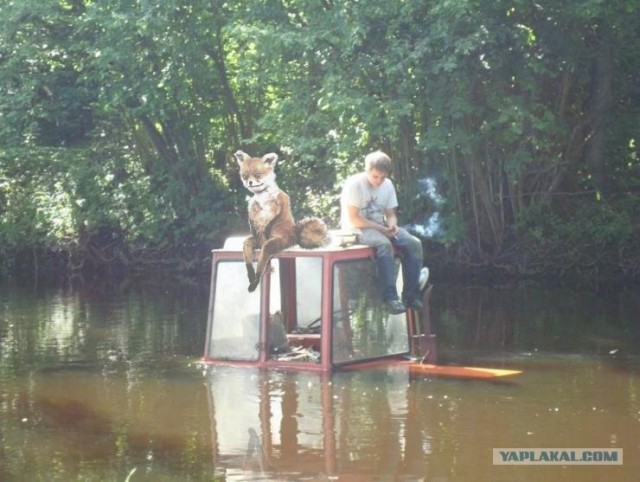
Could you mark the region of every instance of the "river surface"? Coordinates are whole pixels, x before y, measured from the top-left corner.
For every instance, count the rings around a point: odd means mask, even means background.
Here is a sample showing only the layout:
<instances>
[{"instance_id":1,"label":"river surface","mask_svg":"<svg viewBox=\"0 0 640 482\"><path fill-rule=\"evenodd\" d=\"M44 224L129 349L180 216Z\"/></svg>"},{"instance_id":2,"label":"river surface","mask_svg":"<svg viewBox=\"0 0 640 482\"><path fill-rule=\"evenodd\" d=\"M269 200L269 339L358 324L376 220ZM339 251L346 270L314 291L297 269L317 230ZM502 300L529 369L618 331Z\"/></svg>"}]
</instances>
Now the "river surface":
<instances>
[{"instance_id":1,"label":"river surface","mask_svg":"<svg viewBox=\"0 0 640 482\"><path fill-rule=\"evenodd\" d=\"M158 280L152 284L142 280L111 288L37 287L0 282L0 481L283 481L640 481L640 289L597 292L529 285L491 286L434 285L430 312L437 335L439 362L522 370L523 374L493 382L408 375L405 371L386 369L327 375L202 366L199 360L203 352L208 301L207 286ZM623 449L621 465L495 465L493 448L530 449Z\"/></svg>"}]
</instances>

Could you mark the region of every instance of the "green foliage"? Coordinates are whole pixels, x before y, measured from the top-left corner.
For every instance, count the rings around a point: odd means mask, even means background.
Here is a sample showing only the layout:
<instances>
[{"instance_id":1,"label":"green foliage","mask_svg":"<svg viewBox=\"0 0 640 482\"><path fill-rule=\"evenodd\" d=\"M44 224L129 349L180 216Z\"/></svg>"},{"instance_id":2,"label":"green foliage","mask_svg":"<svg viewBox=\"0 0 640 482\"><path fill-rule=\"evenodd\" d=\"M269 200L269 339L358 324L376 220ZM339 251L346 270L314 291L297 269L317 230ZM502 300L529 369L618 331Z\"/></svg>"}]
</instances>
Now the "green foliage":
<instances>
[{"instance_id":1,"label":"green foliage","mask_svg":"<svg viewBox=\"0 0 640 482\"><path fill-rule=\"evenodd\" d=\"M171 203L171 192L165 197L154 192L151 178L145 172L138 157L132 154L121 153L121 157L111 157L106 145L103 150L83 149L15 149L2 152L0 160L0 241L6 270L27 254L45 258L60 253L66 253L72 256L70 263L81 265L90 257L96 258L93 262L113 262L117 256L119 262L132 265L146 261L169 263L176 250L183 249L191 256L208 256L198 252L200 244L209 245L219 242L218 228L228 222L225 213L211 213L187 220L183 219ZM156 252L165 259L149 259L146 253Z\"/></svg>"},{"instance_id":2,"label":"green foliage","mask_svg":"<svg viewBox=\"0 0 640 482\"><path fill-rule=\"evenodd\" d=\"M72 202L67 189L68 178L59 169L60 159L52 149L44 149L36 155L25 155L20 151L0 151L0 272L10 269L22 257L38 257L37 253L43 246L54 251L63 247L73 239L71 206Z\"/></svg>"},{"instance_id":3,"label":"green foliage","mask_svg":"<svg viewBox=\"0 0 640 482\"><path fill-rule=\"evenodd\" d=\"M584 226L571 229L614 251L637 234L639 160L637 130L639 112L636 4L625 0L552 2L453 0L398 2L244 0L240 2L170 0L166 2L73 2L24 0L0 5L0 144L5 165L0 166L0 232L5 260L19 247L37 251L49 246L65 251L84 244L83 237L103 237L102 247L119 239L121 256L130 260L143 248L161 258L186 250L201 257L231 231L245 230L245 197L231 154L239 147L253 154L279 152L278 181L291 197L295 216L320 215L335 227L338 216L338 192L345 177L362 169L363 157L371 149L385 149L395 161L394 176L405 222L427 219L437 209L443 224L437 238L473 264L490 264L512 255L519 241L514 232L531 241L538 230L577 243L583 238L565 232L578 206L589 211ZM435 178L443 201L437 205L421 196L417 179ZM530 222L531 213L544 213L558 222L542 226Z\"/></svg>"},{"instance_id":4,"label":"green foliage","mask_svg":"<svg viewBox=\"0 0 640 482\"><path fill-rule=\"evenodd\" d=\"M95 99L95 85L81 77L87 53L74 43L73 33L78 15L77 8L66 9L56 2L42 2L26 1L6 3L1 7L0 60L2 67L0 71L0 119L4 127L0 130L0 143L12 145L69 146L83 141L93 126L93 103Z\"/></svg>"},{"instance_id":5,"label":"green foliage","mask_svg":"<svg viewBox=\"0 0 640 482\"><path fill-rule=\"evenodd\" d=\"M570 275L584 277L611 277L617 275L633 276L637 265L640 261L637 254L637 221L629 208L634 202L630 203L628 199L621 199L612 203L592 200L573 203L573 210L563 216L555 212L539 208L531 208L525 212L514 226L520 243L520 250L525 260L518 268L524 273L531 274L540 274Z\"/></svg>"}]
</instances>

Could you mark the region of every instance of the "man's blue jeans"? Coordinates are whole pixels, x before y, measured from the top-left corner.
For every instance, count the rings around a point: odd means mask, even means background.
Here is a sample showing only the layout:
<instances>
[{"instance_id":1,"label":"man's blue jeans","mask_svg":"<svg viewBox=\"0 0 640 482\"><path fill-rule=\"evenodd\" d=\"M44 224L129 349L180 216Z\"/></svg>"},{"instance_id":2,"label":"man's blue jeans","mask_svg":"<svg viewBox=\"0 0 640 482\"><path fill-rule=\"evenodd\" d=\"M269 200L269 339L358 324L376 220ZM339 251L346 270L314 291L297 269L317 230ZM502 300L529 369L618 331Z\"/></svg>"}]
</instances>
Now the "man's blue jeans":
<instances>
[{"instance_id":1,"label":"man's blue jeans","mask_svg":"<svg viewBox=\"0 0 640 482\"><path fill-rule=\"evenodd\" d=\"M358 238L359 243L374 247L376 254L381 295L383 301L398 299L396 284L394 253L394 247L400 251L404 279L402 294L403 301L409 303L420 298L418 282L419 274L423 264L423 254L421 241L403 228L398 228L397 234L394 239L390 239L375 229L363 228Z\"/></svg>"}]
</instances>

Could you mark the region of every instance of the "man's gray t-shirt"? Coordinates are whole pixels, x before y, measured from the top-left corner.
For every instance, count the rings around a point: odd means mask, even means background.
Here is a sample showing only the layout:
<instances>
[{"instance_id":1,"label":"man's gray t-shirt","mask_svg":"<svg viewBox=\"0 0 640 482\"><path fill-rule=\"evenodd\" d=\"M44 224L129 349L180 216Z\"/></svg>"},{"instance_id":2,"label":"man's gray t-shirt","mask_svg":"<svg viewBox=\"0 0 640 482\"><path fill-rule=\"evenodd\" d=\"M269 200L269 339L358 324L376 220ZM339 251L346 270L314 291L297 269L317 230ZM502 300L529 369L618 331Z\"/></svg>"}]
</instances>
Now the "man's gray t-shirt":
<instances>
[{"instance_id":1,"label":"man's gray t-shirt","mask_svg":"<svg viewBox=\"0 0 640 482\"><path fill-rule=\"evenodd\" d=\"M341 223L342 229L349 230L355 229L350 223L347 209L348 205L358 207L362 216L378 224L384 224L384 213L386 209L396 208L398 205L396 193L393 183L387 177L379 187L375 188L368 182L366 173L361 173L348 178L344 185L341 196Z\"/></svg>"}]
</instances>

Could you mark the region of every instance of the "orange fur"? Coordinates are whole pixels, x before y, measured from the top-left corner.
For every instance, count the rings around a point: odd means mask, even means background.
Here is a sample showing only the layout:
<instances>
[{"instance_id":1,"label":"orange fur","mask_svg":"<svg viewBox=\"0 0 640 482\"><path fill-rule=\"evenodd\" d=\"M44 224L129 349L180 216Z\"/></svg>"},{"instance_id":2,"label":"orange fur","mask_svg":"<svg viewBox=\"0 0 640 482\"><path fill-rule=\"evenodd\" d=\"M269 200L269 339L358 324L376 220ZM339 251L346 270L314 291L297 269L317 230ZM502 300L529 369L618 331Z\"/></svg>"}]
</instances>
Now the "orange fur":
<instances>
[{"instance_id":1,"label":"orange fur","mask_svg":"<svg viewBox=\"0 0 640 482\"><path fill-rule=\"evenodd\" d=\"M240 167L240 176L245 187L254 194L248 204L250 235L243 243L243 254L249 281L249 292L255 291L271 256L295 244L308 249L320 247L327 242L327 228L323 221L317 218L306 218L296 225L291 212L288 195L277 187L274 169L278 156L273 152L258 158L253 158L242 151L237 151L234 155ZM253 267L253 253L255 249L260 249L256 268Z\"/></svg>"}]
</instances>

